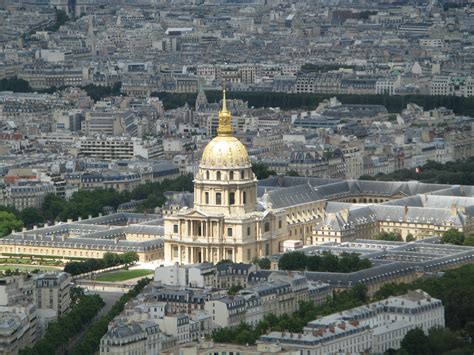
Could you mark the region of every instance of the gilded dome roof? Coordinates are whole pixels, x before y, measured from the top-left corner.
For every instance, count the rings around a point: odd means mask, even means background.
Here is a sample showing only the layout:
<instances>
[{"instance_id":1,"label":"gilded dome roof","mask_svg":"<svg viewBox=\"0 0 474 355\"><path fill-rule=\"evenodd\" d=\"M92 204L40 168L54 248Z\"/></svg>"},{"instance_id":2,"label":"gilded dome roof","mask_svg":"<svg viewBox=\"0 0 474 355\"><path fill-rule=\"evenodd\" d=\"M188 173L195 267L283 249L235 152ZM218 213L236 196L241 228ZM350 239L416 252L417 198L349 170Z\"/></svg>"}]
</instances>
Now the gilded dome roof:
<instances>
[{"instance_id":1,"label":"gilded dome roof","mask_svg":"<svg viewBox=\"0 0 474 355\"><path fill-rule=\"evenodd\" d=\"M223 95L223 106L219 113L219 125L217 130L218 136L211 140L205 148L201 160L201 167L249 167L251 163L248 154L246 147L236 138L232 134L231 119L231 115L226 106L226 102L225 89Z\"/></svg>"},{"instance_id":2,"label":"gilded dome roof","mask_svg":"<svg viewBox=\"0 0 474 355\"><path fill-rule=\"evenodd\" d=\"M203 152L201 160L201 167L247 167L251 164L246 147L235 137L231 136L217 136L208 143Z\"/></svg>"}]
</instances>

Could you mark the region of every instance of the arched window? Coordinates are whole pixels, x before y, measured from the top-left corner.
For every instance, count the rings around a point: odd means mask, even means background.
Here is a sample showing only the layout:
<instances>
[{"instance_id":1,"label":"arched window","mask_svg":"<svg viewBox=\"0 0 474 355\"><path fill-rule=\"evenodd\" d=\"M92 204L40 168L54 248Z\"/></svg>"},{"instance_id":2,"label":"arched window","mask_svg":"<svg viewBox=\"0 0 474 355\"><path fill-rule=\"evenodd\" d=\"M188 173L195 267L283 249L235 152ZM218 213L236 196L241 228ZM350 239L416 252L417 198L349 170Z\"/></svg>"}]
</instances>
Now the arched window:
<instances>
[{"instance_id":1,"label":"arched window","mask_svg":"<svg viewBox=\"0 0 474 355\"><path fill-rule=\"evenodd\" d=\"M216 175L216 178L217 180L221 180L221 173L219 170Z\"/></svg>"},{"instance_id":2,"label":"arched window","mask_svg":"<svg viewBox=\"0 0 474 355\"><path fill-rule=\"evenodd\" d=\"M243 191L242 196L242 200L243 204L246 204L246 191Z\"/></svg>"},{"instance_id":3,"label":"arched window","mask_svg":"<svg viewBox=\"0 0 474 355\"><path fill-rule=\"evenodd\" d=\"M270 230L270 223L268 222L267 221L264 225L264 232L269 232Z\"/></svg>"},{"instance_id":4,"label":"arched window","mask_svg":"<svg viewBox=\"0 0 474 355\"><path fill-rule=\"evenodd\" d=\"M206 179L209 180L210 176L210 175L209 171L206 171Z\"/></svg>"},{"instance_id":5,"label":"arched window","mask_svg":"<svg viewBox=\"0 0 474 355\"><path fill-rule=\"evenodd\" d=\"M240 178L243 179L245 178L245 171L243 170L241 170L240 174Z\"/></svg>"},{"instance_id":6,"label":"arched window","mask_svg":"<svg viewBox=\"0 0 474 355\"><path fill-rule=\"evenodd\" d=\"M220 192L216 193L216 203L217 205L221 205L222 201L222 196Z\"/></svg>"},{"instance_id":7,"label":"arched window","mask_svg":"<svg viewBox=\"0 0 474 355\"><path fill-rule=\"evenodd\" d=\"M230 205L234 205L235 203L235 193L233 192L229 192L229 203Z\"/></svg>"},{"instance_id":8,"label":"arched window","mask_svg":"<svg viewBox=\"0 0 474 355\"><path fill-rule=\"evenodd\" d=\"M234 173L232 170L229 174L229 180L233 180L234 178Z\"/></svg>"}]
</instances>

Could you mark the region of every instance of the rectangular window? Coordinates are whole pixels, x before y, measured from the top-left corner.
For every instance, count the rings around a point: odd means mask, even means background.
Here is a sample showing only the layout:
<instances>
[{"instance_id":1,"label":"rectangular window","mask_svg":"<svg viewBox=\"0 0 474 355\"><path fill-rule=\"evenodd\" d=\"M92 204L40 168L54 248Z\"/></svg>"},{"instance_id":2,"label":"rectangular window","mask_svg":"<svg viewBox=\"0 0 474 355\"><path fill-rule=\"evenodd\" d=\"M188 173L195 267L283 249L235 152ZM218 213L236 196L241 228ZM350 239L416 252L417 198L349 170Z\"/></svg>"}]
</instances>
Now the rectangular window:
<instances>
[{"instance_id":1,"label":"rectangular window","mask_svg":"<svg viewBox=\"0 0 474 355\"><path fill-rule=\"evenodd\" d=\"M250 236L251 232L251 228L249 227L247 227L247 235Z\"/></svg>"},{"instance_id":2,"label":"rectangular window","mask_svg":"<svg viewBox=\"0 0 474 355\"><path fill-rule=\"evenodd\" d=\"M246 204L246 194L245 190L242 194L242 200L243 204Z\"/></svg>"},{"instance_id":3,"label":"rectangular window","mask_svg":"<svg viewBox=\"0 0 474 355\"><path fill-rule=\"evenodd\" d=\"M209 192L205 192L205 204L209 204Z\"/></svg>"},{"instance_id":4,"label":"rectangular window","mask_svg":"<svg viewBox=\"0 0 474 355\"><path fill-rule=\"evenodd\" d=\"M178 226L179 225L175 224L173 226L173 233L178 233Z\"/></svg>"},{"instance_id":5,"label":"rectangular window","mask_svg":"<svg viewBox=\"0 0 474 355\"><path fill-rule=\"evenodd\" d=\"M235 194L234 192L230 192L229 195L229 203L230 205L234 205L235 203Z\"/></svg>"},{"instance_id":6,"label":"rectangular window","mask_svg":"<svg viewBox=\"0 0 474 355\"><path fill-rule=\"evenodd\" d=\"M227 228L227 234L230 238L231 237L233 233L232 228Z\"/></svg>"},{"instance_id":7,"label":"rectangular window","mask_svg":"<svg viewBox=\"0 0 474 355\"><path fill-rule=\"evenodd\" d=\"M221 193L216 193L216 203L217 205L221 205L222 201L222 197Z\"/></svg>"},{"instance_id":8,"label":"rectangular window","mask_svg":"<svg viewBox=\"0 0 474 355\"><path fill-rule=\"evenodd\" d=\"M283 228L282 227L282 222L283 221L279 220L278 225L279 225L279 229Z\"/></svg>"}]
</instances>

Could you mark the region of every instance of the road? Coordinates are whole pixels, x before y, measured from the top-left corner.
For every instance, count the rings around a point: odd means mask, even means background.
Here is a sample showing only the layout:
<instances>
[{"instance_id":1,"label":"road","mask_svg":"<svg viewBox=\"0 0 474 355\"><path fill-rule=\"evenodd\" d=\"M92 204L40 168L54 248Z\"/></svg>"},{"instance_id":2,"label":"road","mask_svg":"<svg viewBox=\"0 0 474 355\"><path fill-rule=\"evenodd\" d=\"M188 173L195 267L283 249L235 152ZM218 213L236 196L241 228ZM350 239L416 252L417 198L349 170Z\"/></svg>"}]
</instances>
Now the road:
<instances>
[{"instance_id":1,"label":"road","mask_svg":"<svg viewBox=\"0 0 474 355\"><path fill-rule=\"evenodd\" d=\"M91 291L87 291L86 294L97 294L104 300L105 304L104 306L93 319L91 322L91 325L93 323L109 312L118 299L124 294L119 292L114 292L98 291L95 290ZM75 345L79 343L82 339L87 329L86 327L79 335L73 339L66 349L59 350L57 354L67 354L74 349Z\"/></svg>"}]
</instances>

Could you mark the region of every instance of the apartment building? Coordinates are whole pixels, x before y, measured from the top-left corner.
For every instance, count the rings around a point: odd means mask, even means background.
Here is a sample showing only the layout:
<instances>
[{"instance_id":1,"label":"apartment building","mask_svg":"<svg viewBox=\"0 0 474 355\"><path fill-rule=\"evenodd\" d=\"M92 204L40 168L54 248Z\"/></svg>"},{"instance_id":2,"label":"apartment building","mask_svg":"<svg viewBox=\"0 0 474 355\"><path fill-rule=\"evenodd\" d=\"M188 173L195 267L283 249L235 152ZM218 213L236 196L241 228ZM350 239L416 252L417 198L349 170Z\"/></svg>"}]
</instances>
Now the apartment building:
<instances>
[{"instance_id":1,"label":"apartment building","mask_svg":"<svg viewBox=\"0 0 474 355\"><path fill-rule=\"evenodd\" d=\"M158 324L147 321L133 321L131 322L120 322L110 325L108 331L102 338L100 342L100 355L121 355L125 354L150 355L160 355L161 335Z\"/></svg>"},{"instance_id":2,"label":"apartment building","mask_svg":"<svg viewBox=\"0 0 474 355\"><path fill-rule=\"evenodd\" d=\"M283 346L304 351L311 355L321 355L331 353L358 353L369 352L378 354L383 353L389 349L397 349L408 331L417 327L421 328L426 334L432 327L444 327L444 308L441 301L432 297L421 290L410 291L405 295L389 298L384 300L331 315L309 322L304 328L303 333L279 332L274 332L261 336L259 343L277 343Z\"/></svg>"}]
</instances>

